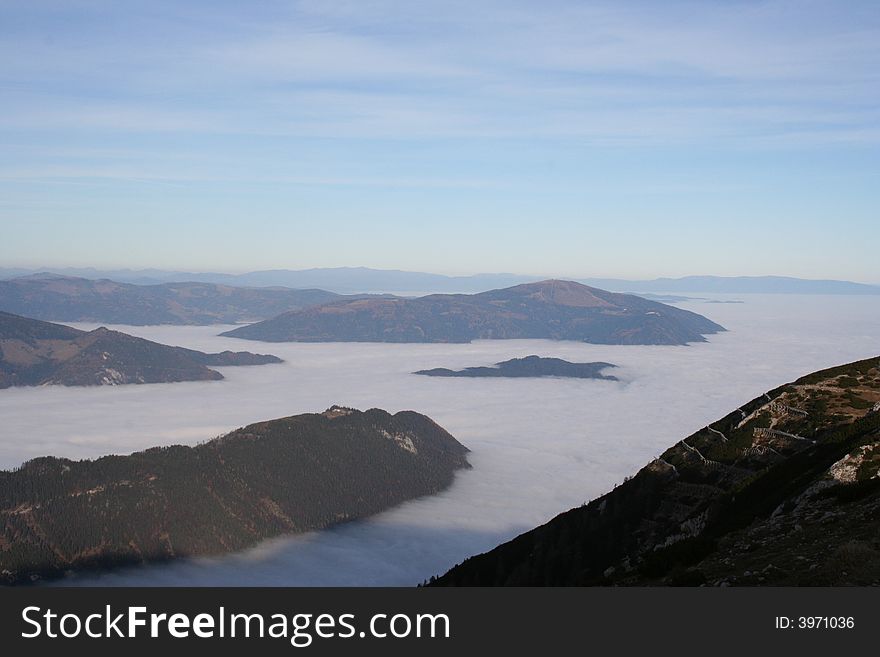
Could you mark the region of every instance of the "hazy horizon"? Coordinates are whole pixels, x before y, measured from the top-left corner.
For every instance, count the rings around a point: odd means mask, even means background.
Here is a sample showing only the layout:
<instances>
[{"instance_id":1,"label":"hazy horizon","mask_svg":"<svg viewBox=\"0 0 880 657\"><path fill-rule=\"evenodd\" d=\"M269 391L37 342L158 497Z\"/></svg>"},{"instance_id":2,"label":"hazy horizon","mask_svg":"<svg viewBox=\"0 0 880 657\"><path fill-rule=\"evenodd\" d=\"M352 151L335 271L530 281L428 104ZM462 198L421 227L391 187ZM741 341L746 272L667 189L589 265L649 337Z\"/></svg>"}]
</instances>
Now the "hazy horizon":
<instances>
[{"instance_id":1,"label":"hazy horizon","mask_svg":"<svg viewBox=\"0 0 880 657\"><path fill-rule=\"evenodd\" d=\"M806 281L830 281L851 282L866 285L880 285L880 280L876 281L849 279L841 277L796 276L783 274L737 274L723 275L703 272L684 274L680 276L650 275L645 277L629 276L604 276L595 274L549 273L540 273L516 271L461 271L451 270L439 271L413 270L384 267L370 267L362 265L347 265L328 267L291 268L243 269L225 269L221 268L197 270L187 269L167 269L155 267L104 267L60 265L46 265L9 267L0 262L0 275L4 271L22 270L30 274L68 272L73 276L80 275L76 272L92 272L102 274L112 274L116 272L125 272L132 275L142 275L146 279L151 274L182 274L205 275L215 274L231 276L289 271L294 272L323 271L351 271L366 270L374 272L382 272L446 277L452 278L489 277L520 277L524 279L565 280L602 279L637 282L641 281L674 280L685 278L741 278L748 279L771 278L787 278Z\"/></svg>"}]
</instances>

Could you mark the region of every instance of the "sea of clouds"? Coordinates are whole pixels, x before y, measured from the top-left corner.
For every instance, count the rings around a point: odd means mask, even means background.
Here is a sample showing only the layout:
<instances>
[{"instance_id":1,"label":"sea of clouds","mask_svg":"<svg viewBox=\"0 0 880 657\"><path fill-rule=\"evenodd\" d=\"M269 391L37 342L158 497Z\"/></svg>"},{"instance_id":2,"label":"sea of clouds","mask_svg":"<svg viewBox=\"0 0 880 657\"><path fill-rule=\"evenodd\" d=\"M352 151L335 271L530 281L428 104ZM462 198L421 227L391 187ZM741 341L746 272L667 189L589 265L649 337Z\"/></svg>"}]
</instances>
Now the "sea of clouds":
<instances>
[{"instance_id":1,"label":"sea of clouds","mask_svg":"<svg viewBox=\"0 0 880 657\"><path fill-rule=\"evenodd\" d=\"M704 314L730 330L688 346L610 346L548 341L482 341L467 345L425 344L271 344L216 337L225 327L111 327L161 342L209 351L229 349L273 353L285 359L285 364L222 369L225 381L86 388L23 388L0 391L0 467L14 467L32 457L46 455L85 458L172 443L194 444L255 421L322 410L334 404L393 411L412 409L431 416L471 450L472 470L460 472L449 490L335 529L268 541L246 552L220 558L200 559L73 578L68 584L135 585L412 585L607 491L676 441L766 390L816 369L880 354L880 297L848 297L739 295L745 303L707 303L698 299L676 305ZM432 378L410 374L419 368L483 366L526 354L616 363L619 382L572 379L500 379Z\"/></svg>"}]
</instances>

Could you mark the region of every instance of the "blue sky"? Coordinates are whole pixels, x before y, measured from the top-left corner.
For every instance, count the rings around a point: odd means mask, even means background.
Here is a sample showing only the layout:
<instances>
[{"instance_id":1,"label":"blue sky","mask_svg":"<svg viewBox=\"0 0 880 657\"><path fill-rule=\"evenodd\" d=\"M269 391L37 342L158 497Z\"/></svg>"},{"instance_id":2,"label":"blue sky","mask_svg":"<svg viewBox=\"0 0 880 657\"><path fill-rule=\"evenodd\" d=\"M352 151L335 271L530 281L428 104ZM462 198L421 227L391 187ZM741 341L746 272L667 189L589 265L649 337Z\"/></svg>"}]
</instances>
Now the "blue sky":
<instances>
[{"instance_id":1,"label":"blue sky","mask_svg":"<svg viewBox=\"0 0 880 657\"><path fill-rule=\"evenodd\" d=\"M147 2L3 0L0 12L0 266L152 267L220 271L357 265L457 273L497 271L570 276L786 275L841 278L880 283L878 196L880 168L880 2L773 1L562 2L472 1Z\"/></svg>"}]
</instances>

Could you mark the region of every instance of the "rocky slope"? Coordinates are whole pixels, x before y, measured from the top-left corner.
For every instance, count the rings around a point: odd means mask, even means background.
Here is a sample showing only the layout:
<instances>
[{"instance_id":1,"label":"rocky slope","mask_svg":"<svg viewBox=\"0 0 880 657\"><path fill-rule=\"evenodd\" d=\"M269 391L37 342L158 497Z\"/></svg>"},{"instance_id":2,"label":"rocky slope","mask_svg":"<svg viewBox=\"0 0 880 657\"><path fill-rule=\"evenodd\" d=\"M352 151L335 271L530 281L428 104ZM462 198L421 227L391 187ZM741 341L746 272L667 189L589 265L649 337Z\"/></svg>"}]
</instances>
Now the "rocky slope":
<instances>
[{"instance_id":1,"label":"rocky slope","mask_svg":"<svg viewBox=\"0 0 880 657\"><path fill-rule=\"evenodd\" d=\"M0 471L0 581L20 584L73 571L199 555L218 554L242 549L270 537L313 530L373 514L410 499L438 492L451 484L457 469L467 468L467 449L428 417L408 411L391 415L377 408L365 412L336 406L321 414L306 414L253 424L195 447L177 446L151 449L126 456L108 456L90 462L47 457L33 460L14 471Z\"/></svg>"},{"instance_id":2,"label":"rocky slope","mask_svg":"<svg viewBox=\"0 0 880 657\"><path fill-rule=\"evenodd\" d=\"M610 344L682 344L705 340L704 335L725 330L701 315L631 295L616 294L568 281L553 280L521 285L472 295L431 295L414 299L388 298L334 302L316 307L285 313L275 318L229 331L223 335L255 340L272 341L468 342L478 339L540 338Z\"/></svg>"},{"instance_id":3,"label":"rocky slope","mask_svg":"<svg viewBox=\"0 0 880 657\"><path fill-rule=\"evenodd\" d=\"M571 510L485 554L467 560L437 580L438 585L880 585L880 360L872 358L808 375L769 392L677 443L623 484L585 506Z\"/></svg>"}]
</instances>

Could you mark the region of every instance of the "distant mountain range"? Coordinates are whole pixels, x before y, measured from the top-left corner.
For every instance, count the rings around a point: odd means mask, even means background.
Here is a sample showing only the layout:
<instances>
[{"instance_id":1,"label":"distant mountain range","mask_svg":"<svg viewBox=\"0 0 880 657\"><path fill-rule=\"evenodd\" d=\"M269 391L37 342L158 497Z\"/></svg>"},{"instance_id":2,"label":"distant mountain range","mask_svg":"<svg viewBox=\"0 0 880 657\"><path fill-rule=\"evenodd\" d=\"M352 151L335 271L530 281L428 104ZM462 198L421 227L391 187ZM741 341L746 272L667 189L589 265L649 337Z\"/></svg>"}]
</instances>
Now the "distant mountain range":
<instances>
[{"instance_id":1,"label":"distant mountain range","mask_svg":"<svg viewBox=\"0 0 880 657\"><path fill-rule=\"evenodd\" d=\"M105 279L95 280L46 274L38 274L0 282L0 310L39 319L68 322L97 322L136 325L169 324L200 324L237 323L268 318L287 311L347 298L324 290L273 288L249 288L193 282L140 285L121 283Z\"/></svg>"},{"instance_id":2,"label":"distant mountain range","mask_svg":"<svg viewBox=\"0 0 880 657\"><path fill-rule=\"evenodd\" d=\"M256 365L283 362L275 356L230 351L214 354L209 354L180 347L168 346L103 328L87 332L70 327L0 312L0 388L57 384L70 386L110 385L223 379L223 375L208 366Z\"/></svg>"},{"instance_id":3,"label":"distant mountain range","mask_svg":"<svg viewBox=\"0 0 880 657\"><path fill-rule=\"evenodd\" d=\"M237 274L182 272L158 270L100 270L84 268L48 268L40 270L0 268L0 279L7 279L46 271L61 275L91 279L106 279L142 285L175 282L199 282L241 287L260 287L317 288L343 294L360 293L392 293L404 295L436 293L473 293L525 283L540 281L542 277L506 273L453 276L396 270L381 270L362 267L342 267L299 270L273 270ZM880 286L836 280L815 280L774 276L730 277L710 276L690 276L682 278L662 278L647 280L631 280L612 278L575 278L577 282L617 292L690 293L733 293L854 294L880 294Z\"/></svg>"},{"instance_id":4,"label":"distant mountain range","mask_svg":"<svg viewBox=\"0 0 880 657\"><path fill-rule=\"evenodd\" d=\"M436 368L416 371L415 374L436 377L499 378L526 378L549 377L584 378L618 381L616 377L603 374L603 370L617 366L604 362L573 363L562 359L541 357L532 355L521 358L516 358L497 363L493 366L470 367L459 370L453 370L445 368Z\"/></svg>"},{"instance_id":5,"label":"distant mountain range","mask_svg":"<svg viewBox=\"0 0 880 657\"><path fill-rule=\"evenodd\" d=\"M574 340L605 344L682 344L705 341L704 335L724 331L722 327L700 315L635 296L611 293L572 282L551 280L471 295L431 295L418 298L377 298L335 302L283 314L272 319L228 331L221 335L271 342L297 341L437 342L464 343L479 339L541 339Z\"/></svg>"},{"instance_id":6,"label":"distant mountain range","mask_svg":"<svg viewBox=\"0 0 880 657\"><path fill-rule=\"evenodd\" d=\"M618 279L585 279L583 282L613 290L625 290L633 292L660 293L777 294L873 295L880 295L880 286L834 280L815 280L773 276L741 277L689 276L675 279L667 278L639 281L629 281Z\"/></svg>"},{"instance_id":7,"label":"distant mountain range","mask_svg":"<svg viewBox=\"0 0 880 657\"><path fill-rule=\"evenodd\" d=\"M485 554L466 560L434 583L449 586L540 585L880 585L880 389L880 359L874 358L810 374L760 396L679 442L608 494L567 512Z\"/></svg>"},{"instance_id":8,"label":"distant mountain range","mask_svg":"<svg viewBox=\"0 0 880 657\"><path fill-rule=\"evenodd\" d=\"M299 270L272 270L233 274L210 272L181 272L158 270L100 270L88 268L46 268L38 270L0 268L0 279L10 279L27 275L51 273L64 276L92 279L108 279L138 285L152 285L173 282L193 282L217 284L240 287L259 287L318 288L344 294L367 293L381 293L420 294L430 292L476 292L538 279L539 278L512 274L482 274L463 276L449 276L431 273L373 269L364 267L340 267Z\"/></svg>"},{"instance_id":9,"label":"distant mountain range","mask_svg":"<svg viewBox=\"0 0 880 657\"><path fill-rule=\"evenodd\" d=\"M0 471L0 582L14 584L61 576L66 572L229 552L249 547L266 538L319 529L374 514L410 499L439 492L450 485L457 470L470 467L466 459L467 449L427 416L408 411L391 414L376 408L365 412L334 406L323 414L306 414L253 424L195 447L178 446L155 448L133 454L80 461L48 457L31 460L15 471Z\"/></svg>"}]
</instances>

